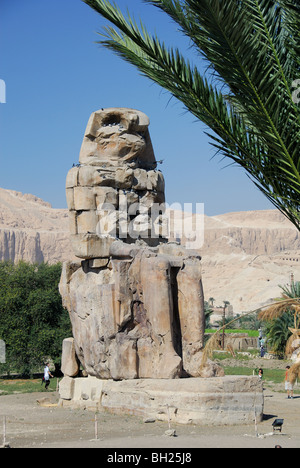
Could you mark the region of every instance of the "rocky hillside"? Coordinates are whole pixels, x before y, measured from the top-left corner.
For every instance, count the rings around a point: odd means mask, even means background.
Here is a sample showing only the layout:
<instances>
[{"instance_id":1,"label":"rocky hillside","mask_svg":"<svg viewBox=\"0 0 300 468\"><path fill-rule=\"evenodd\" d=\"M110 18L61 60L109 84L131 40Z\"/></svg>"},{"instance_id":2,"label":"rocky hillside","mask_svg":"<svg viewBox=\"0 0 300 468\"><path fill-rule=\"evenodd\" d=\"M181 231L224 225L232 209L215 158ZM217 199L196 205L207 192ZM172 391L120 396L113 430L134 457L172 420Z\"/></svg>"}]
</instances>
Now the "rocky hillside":
<instances>
[{"instance_id":1,"label":"rocky hillside","mask_svg":"<svg viewBox=\"0 0 300 468\"><path fill-rule=\"evenodd\" d=\"M0 261L7 260L11 260L17 262L22 259L31 262L44 262L54 263L68 259L72 254L68 237L68 214L66 210L61 210L53 209L51 205L34 196L14 191L6 190L0 188Z\"/></svg>"},{"instance_id":2,"label":"rocky hillside","mask_svg":"<svg viewBox=\"0 0 300 468\"><path fill-rule=\"evenodd\" d=\"M270 255L277 254L286 250L295 250L300 249L300 235L296 228L277 210L268 210L264 211L255 211L230 213L205 219L205 244L204 249L206 254L213 254L217 251L224 254L241 253L249 255Z\"/></svg>"},{"instance_id":3,"label":"rocky hillside","mask_svg":"<svg viewBox=\"0 0 300 468\"><path fill-rule=\"evenodd\" d=\"M293 273L295 280L300 280L300 234L287 219L275 210L223 214L213 217L204 216L204 243L200 249L203 265L203 281L206 300L213 296L216 305L222 305L224 300L228 300L233 306L235 314L251 310L280 295L279 285L288 284ZM68 215L66 210L53 209L50 205L32 195L24 195L18 192L0 189L0 261L10 259L15 262L21 259L31 262L47 262L52 263L73 258L68 231Z\"/></svg>"},{"instance_id":4,"label":"rocky hillside","mask_svg":"<svg viewBox=\"0 0 300 468\"><path fill-rule=\"evenodd\" d=\"M224 300L228 300L233 306L235 313L252 310L281 295L280 285L290 284L291 275L294 275L295 280L300 280L300 235L296 228L279 212L275 210L236 213L231 213L207 219L205 230L205 242L202 250L204 286L207 298L212 297L216 299L215 305L222 305Z\"/></svg>"}]
</instances>

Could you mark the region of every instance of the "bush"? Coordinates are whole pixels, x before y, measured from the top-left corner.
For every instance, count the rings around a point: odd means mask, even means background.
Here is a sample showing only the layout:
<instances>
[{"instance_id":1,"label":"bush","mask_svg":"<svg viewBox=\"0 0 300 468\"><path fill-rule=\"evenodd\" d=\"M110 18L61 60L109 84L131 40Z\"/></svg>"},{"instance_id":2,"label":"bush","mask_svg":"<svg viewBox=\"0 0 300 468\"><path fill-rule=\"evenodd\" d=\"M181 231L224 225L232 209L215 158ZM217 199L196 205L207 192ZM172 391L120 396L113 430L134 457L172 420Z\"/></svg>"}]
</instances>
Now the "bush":
<instances>
[{"instance_id":1,"label":"bush","mask_svg":"<svg viewBox=\"0 0 300 468\"><path fill-rule=\"evenodd\" d=\"M51 265L43 263L39 265L22 262L15 265L10 262L0 262L0 338L6 342L6 364L1 365L1 372L16 372L25 375L29 375L43 366L45 360L51 359L56 367L60 366L62 340L72 334L70 321L68 314L62 305L62 301L58 290L58 286L61 274L61 264Z\"/></svg>"}]
</instances>

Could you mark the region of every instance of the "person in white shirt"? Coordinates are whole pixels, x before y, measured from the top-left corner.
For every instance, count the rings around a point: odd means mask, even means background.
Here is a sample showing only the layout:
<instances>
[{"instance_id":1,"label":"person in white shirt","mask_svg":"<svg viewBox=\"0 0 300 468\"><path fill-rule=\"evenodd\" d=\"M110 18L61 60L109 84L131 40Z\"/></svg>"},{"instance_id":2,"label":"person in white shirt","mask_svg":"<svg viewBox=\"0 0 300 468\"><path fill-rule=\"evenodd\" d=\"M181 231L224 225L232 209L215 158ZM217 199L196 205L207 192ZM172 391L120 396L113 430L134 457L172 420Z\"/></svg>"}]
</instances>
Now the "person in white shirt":
<instances>
[{"instance_id":1,"label":"person in white shirt","mask_svg":"<svg viewBox=\"0 0 300 468\"><path fill-rule=\"evenodd\" d=\"M53 378L53 376L50 371L49 367L49 363L46 363L46 365L44 369L44 375L45 389L47 390L50 384L50 377Z\"/></svg>"}]
</instances>

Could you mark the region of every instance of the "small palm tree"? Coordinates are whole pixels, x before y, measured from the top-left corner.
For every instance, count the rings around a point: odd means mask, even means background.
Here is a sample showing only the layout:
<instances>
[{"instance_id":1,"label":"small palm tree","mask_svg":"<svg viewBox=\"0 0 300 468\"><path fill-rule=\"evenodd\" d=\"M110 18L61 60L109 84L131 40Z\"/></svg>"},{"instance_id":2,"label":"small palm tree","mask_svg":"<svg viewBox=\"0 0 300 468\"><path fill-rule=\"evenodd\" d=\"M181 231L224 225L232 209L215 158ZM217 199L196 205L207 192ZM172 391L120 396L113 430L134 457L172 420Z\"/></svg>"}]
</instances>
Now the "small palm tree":
<instances>
[{"instance_id":1,"label":"small palm tree","mask_svg":"<svg viewBox=\"0 0 300 468\"><path fill-rule=\"evenodd\" d=\"M139 27L133 18L124 16L118 7L107 0L82 0L116 26L105 28L101 43L135 66L143 74L167 90L212 131L209 134L213 146L222 154L233 162L243 167L250 178L269 200L300 230L300 108L294 97L293 84L300 76L300 0L143 0L164 12L178 25L181 32L189 38L197 59L199 55L208 62L208 77L204 75L176 49L167 47L157 36L150 36L142 22Z\"/></svg>"},{"instance_id":2,"label":"small palm tree","mask_svg":"<svg viewBox=\"0 0 300 468\"><path fill-rule=\"evenodd\" d=\"M279 355L284 355L285 353L287 343L292 334L290 328L293 324L293 316L289 313L285 312L285 313L276 319L271 321L266 324L266 333L268 337L268 344L275 353Z\"/></svg>"},{"instance_id":3,"label":"small palm tree","mask_svg":"<svg viewBox=\"0 0 300 468\"><path fill-rule=\"evenodd\" d=\"M206 300L204 303L205 322L205 328L209 328L210 318L213 313L213 311L210 307L210 305Z\"/></svg>"},{"instance_id":4,"label":"small palm tree","mask_svg":"<svg viewBox=\"0 0 300 468\"><path fill-rule=\"evenodd\" d=\"M284 346L286 356L289 355L294 351L293 343L298 341L300 334L300 282L292 282L291 286L280 286L283 292L282 297L274 304L269 308L260 314L259 318L267 322L267 331L268 339L274 351L282 351Z\"/></svg>"},{"instance_id":5,"label":"small palm tree","mask_svg":"<svg viewBox=\"0 0 300 468\"><path fill-rule=\"evenodd\" d=\"M298 281L294 282L293 280L290 285L291 286L280 286L283 292L283 298L287 298L285 299L292 298L300 298L300 282Z\"/></svg>"}]
</instances>

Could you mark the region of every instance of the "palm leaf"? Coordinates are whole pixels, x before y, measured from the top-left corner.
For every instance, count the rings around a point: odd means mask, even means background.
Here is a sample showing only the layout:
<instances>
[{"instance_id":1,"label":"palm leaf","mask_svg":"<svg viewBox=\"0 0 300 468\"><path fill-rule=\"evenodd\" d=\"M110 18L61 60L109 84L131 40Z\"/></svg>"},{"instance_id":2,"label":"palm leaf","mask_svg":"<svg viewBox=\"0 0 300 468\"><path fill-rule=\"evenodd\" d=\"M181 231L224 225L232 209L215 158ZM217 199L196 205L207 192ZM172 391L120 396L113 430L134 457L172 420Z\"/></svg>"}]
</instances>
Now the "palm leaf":
<instances>
[{"instance_id":1,"label":"palm leaf","mask_svg":"<svg viewBox=\"0 0 300 468\"><path fill-rule=\"evenodd\" d=\"M182 32L189 37L197 52L209 63L211 72L210 78L218 78L214 85L176 49L169 48L155 36L150 35L143 24L138 25L129 15L126 19L119 8L107 0L83 0L115 26L106 28L101 43L138 68L140 72L167 90L194 115L211 129L210 137L217 151L243 167L251 179L270 201L289 218L300 231L300 158L299 153L300 119L299 107L293 100L291 83L299 74L299 58L294 52L299 49L299 28L294 36L292 28L300 24L298 2L290 0L184 0L145 0L168 14L179 26ZM226 94L221 92L222 85L226 87Z\"/></svg>"}]
</instances>

